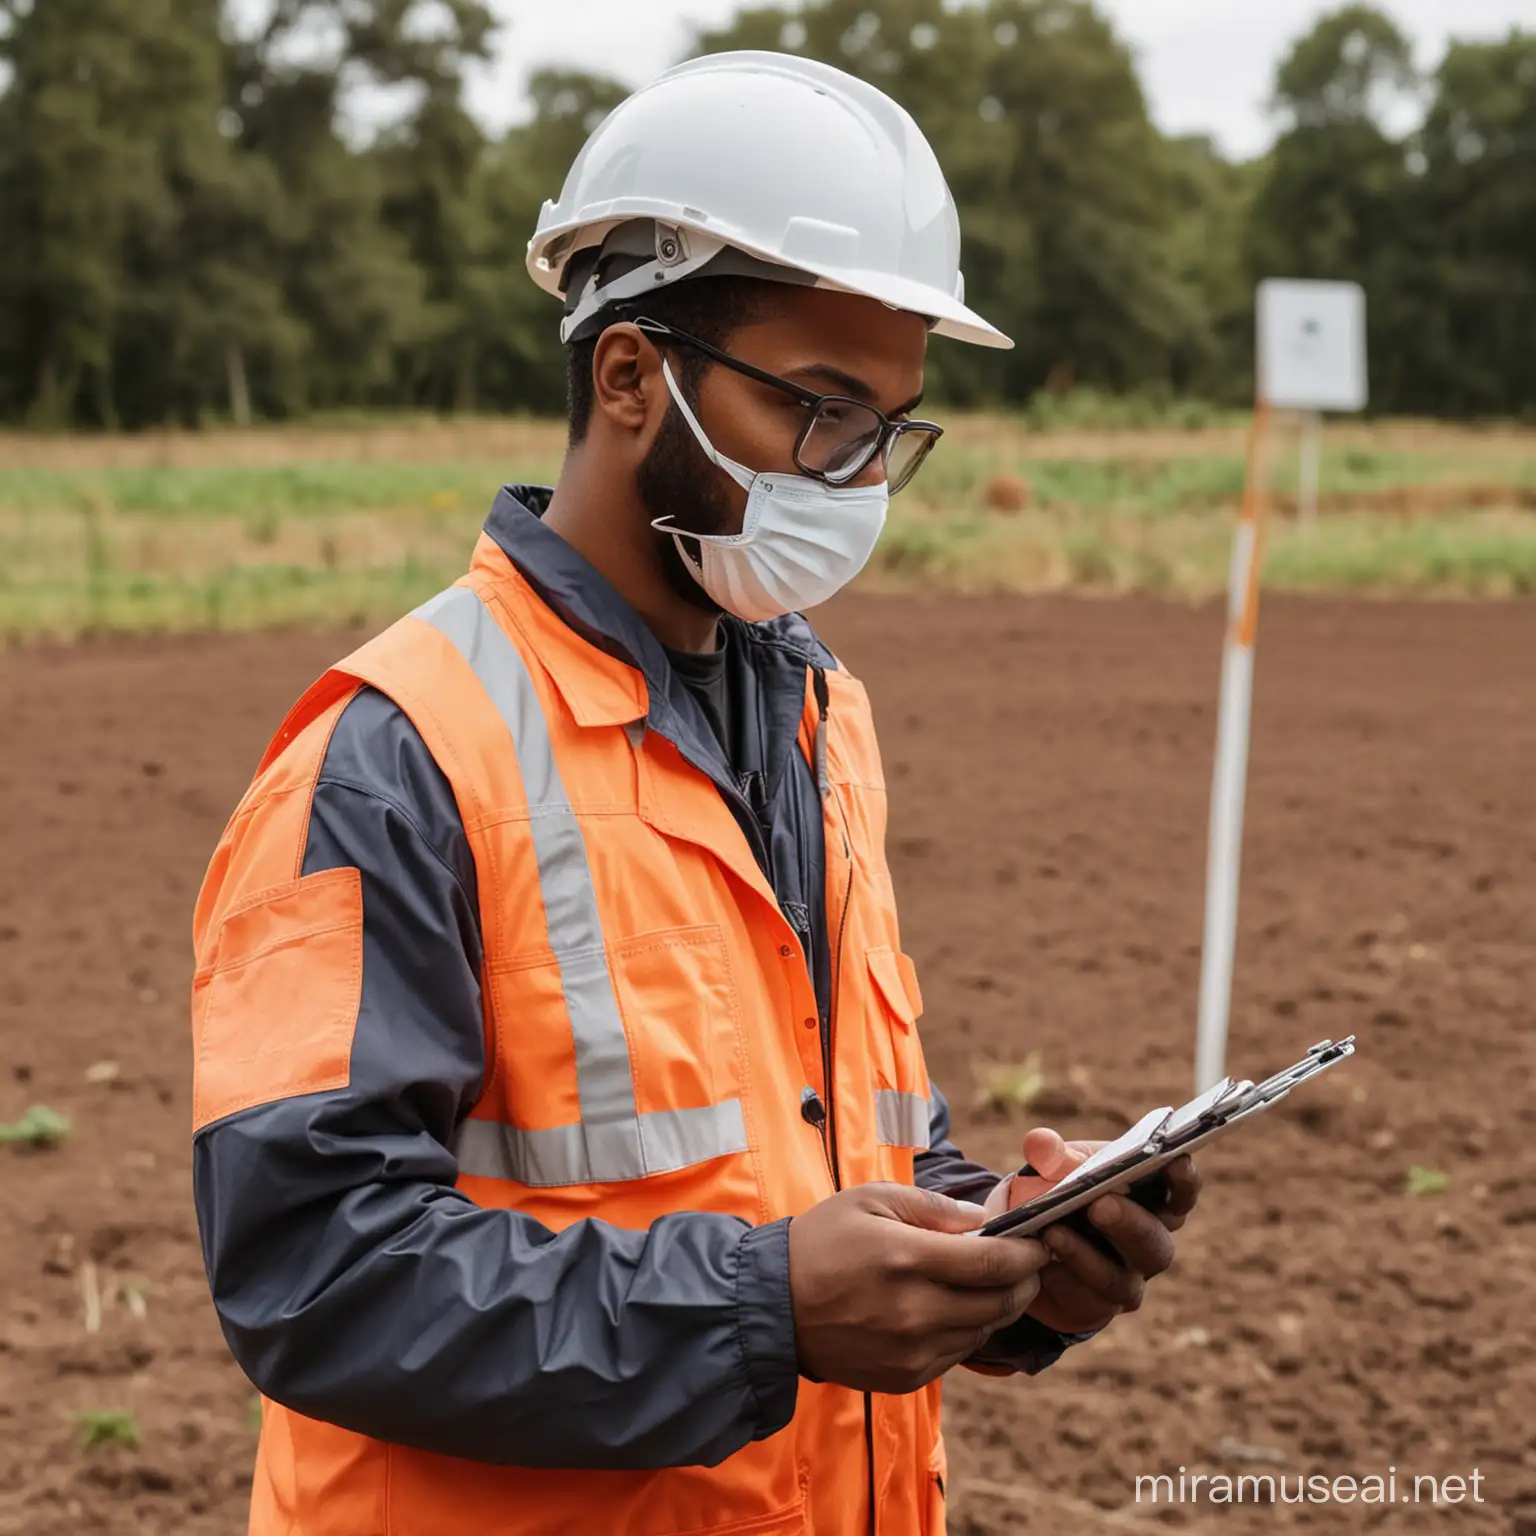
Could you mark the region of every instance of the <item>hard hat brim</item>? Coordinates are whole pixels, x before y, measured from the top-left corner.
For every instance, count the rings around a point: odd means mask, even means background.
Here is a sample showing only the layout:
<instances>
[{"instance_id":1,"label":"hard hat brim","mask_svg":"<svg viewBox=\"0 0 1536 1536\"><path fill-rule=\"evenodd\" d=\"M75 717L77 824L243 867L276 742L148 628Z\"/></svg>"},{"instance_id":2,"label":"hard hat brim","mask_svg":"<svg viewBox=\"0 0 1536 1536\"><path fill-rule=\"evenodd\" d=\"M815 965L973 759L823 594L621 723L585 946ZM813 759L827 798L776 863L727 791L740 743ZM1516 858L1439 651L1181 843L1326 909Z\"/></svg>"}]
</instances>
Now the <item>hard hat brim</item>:
<instances>
[{"instance_id":1,"label":"hard hat brim","mask_svg":"<svg viewBox=\"0 0 1536 1536\"><path fill-rule=\"evenodd\" d=\"M955 297L935 287L891 273L802 261L790 264L736 232L688 219L680 208L660 208L650 199L629 208L604 207L595 219L591 210L567 223L540 229L528 247L527 267L531 277L545 292L561 295L563 268L578 247L561 249L562 236L580 231L582 247L599 242L608 231L631 218L665 218L671 225L725 240L731 246L772 266L812 276L817 286L873 298L892 307L930 319L933 332L962 342L995 349L1012 349L1013 340ZM558 266L550 262L545 254L553 247L561 253Z\"/></svg>"}]
</instances>

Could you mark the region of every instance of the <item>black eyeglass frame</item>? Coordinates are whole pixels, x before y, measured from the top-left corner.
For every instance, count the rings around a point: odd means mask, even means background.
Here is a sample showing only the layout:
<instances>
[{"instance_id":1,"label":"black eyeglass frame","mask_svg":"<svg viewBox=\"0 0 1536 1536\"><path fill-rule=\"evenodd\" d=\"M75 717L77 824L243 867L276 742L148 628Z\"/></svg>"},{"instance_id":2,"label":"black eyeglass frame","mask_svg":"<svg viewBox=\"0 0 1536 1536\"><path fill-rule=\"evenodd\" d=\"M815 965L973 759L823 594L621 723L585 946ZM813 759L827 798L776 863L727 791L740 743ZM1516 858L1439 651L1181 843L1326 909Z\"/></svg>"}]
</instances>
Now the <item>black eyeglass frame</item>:
<instances>
[{"instance_id":1,"label":"black eyeglass frame","mask_svg":"<svg viewBox=\"0 0 1536 1536\"><path fill-rule=\"evenodd\" d=\"M687 346L727 368L791 396L807 407L806 421L796 441L794 456L797 467L805 474L833 486L843 486L861 474L878 455L887 463L897 439L908 431L921 431L929 437L927 447L915 458L898 484L888 484L888 494L893 496L909 484L945 430L939 424L924 420L894 421L868 402L843 394L819 394L733 356L699 338L662 322L642 316L632 322L649 338ZM846 404L872 414L881 424L870 448L853 467L838 475L806 464L801 452L814 429L822 406L828 402Z\"/></svg>"}]
</instances>

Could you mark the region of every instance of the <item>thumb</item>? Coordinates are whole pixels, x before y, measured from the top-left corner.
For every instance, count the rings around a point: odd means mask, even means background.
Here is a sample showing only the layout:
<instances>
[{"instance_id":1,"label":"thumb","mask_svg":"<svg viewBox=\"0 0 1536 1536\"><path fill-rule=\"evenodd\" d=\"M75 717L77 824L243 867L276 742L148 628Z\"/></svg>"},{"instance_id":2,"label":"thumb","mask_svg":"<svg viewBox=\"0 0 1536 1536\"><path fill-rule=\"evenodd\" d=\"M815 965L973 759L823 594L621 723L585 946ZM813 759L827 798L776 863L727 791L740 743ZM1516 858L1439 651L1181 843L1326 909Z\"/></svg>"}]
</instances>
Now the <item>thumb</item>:
<instances>
[{"instance_id":1,"label":"thumb","mask_svg":"<svg viewBox=\"0 0 1536 1536\"><path fill-rule=\"evenodd\" d=\"M1027 1159L1039 1176L1048 1183L1055 1183L1085 1159L1086 1155L1071 1148L1056 1131L1044 1127L1033 1129L1026 1133L1024 1140L1024 1150Z\"/></svg>"},{"instance_id":2,"label":"thumb","mask_svg":"<svg viewBox=\"0 0 1536 1536\"><path fill-rule=\"evenodd\" d=\"M984 1222L984 1212L980 1205L957 1200L930 1190L898 1184L876 1184L866 1187L867 1192L874 1197L870 1209L875 1213L911 1226L937 1232L962 1233L974 1230Z\"/></svg>"}]
</instances>

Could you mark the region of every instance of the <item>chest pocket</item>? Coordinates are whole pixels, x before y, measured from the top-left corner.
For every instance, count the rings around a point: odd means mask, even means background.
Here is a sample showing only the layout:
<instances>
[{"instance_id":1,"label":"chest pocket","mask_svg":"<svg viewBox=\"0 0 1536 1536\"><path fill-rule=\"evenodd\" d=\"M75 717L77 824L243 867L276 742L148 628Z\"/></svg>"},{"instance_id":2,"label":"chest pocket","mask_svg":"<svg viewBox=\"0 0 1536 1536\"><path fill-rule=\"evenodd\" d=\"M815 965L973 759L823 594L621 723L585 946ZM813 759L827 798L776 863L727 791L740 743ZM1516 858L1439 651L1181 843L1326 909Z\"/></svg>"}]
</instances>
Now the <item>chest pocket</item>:
<instances>
[{"instance_id":1,"label":"chest pocket","mask_svg":"<svg viewBox=\"0 0 1536 1536\"><path fill-rule=\"evenodd\" d=\"M670 1174L747 1151L741 1007L723 931L712 924L644 933L584 951L547 952L500 967L490 978L497 1011L509 1024L496 1032L497 1066L486 1107L498 1107L506 1123L470 1120L458 1152L465 1170L541 1189L623 1183ZM490 1145L489 1157L473 1155L477 1139ZM756 1183L749 1176L746 1192L756 1204Z\"/></svg>"}]
</instances>

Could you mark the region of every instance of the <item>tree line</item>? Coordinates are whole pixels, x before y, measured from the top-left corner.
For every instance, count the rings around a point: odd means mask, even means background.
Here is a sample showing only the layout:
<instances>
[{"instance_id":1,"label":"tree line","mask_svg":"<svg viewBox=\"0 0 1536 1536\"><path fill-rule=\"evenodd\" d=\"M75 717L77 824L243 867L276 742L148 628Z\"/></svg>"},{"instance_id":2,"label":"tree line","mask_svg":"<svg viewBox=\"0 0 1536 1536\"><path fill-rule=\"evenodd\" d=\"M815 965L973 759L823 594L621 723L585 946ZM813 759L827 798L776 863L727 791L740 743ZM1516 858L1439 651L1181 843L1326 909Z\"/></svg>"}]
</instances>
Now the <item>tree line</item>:
<instances>
[{"instance_id":1,"label":"tree line","mask_svg":"<svg viewBox=\"0 0 1536 1536\"><path fill-rule=\"evenodd\" d=\"M255 21L218 0L0 0L0 419L46 426L124 427L362 408L560 412L564 397L557 307L523 272L526 241L586 135L627 92L618 82L560 70L534 76L528 120L491 138L465 108L465 73L499 41L485 0L269 0ZM1151 120L1129 48L1090 0L995 0L958 7L936 0L809 0L753 7L695 41L700 52L742 47L803 51L873 80L910 108L936 147L962 210L968 299L1017 339L1011 354L936 343L931 356L932 393L954 405L1006 404L1072 385L1243 402L1252 391L1252 285L1265 274L1358 279L1368 289L1374 409L1467 417L1536 413L1536 33L1514 30L1498 42L1453 42L1427 77L1415 69L1413 44L1380 8L1350 4L1323 17L1279 62L1272 95L1278 135L1267 155L1233 163L1207 138L1165 136ZM387 129L360 136L346 110L359 95L398 107Z\"/></svg>"}]
</instances>

